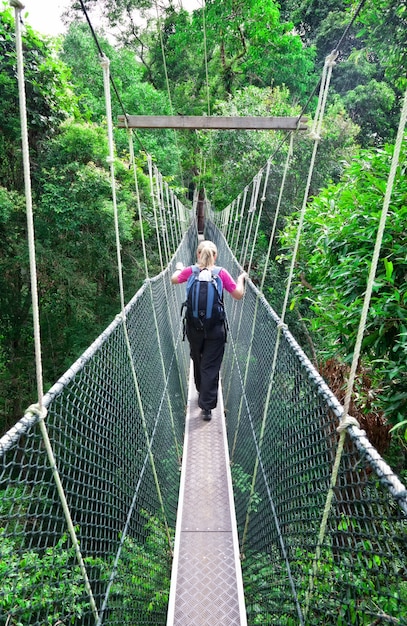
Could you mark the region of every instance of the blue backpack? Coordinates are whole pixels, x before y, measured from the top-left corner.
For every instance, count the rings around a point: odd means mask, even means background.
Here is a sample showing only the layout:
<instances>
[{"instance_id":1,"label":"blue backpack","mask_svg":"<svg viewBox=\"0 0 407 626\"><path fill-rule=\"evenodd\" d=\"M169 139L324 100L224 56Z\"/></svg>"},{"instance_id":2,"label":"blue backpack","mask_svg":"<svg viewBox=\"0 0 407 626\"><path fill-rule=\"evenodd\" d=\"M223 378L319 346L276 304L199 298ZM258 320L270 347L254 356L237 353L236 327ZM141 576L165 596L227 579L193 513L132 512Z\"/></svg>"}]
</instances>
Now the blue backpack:
<instances>
[{"instance_id":1,"label":"blue backpack","mask_svg":"<svg viewBox=\"0 0 407 626\"><path fill-rule=\"evenodd\" d=\"M186 301L182 304L181 314L184 308L186 308L184 320L197 330L204 331L213 328L216 324L225 322L225 313L223 301L223 284L219 274L222 268L214 266L211 271L211 275L209 280L202 278L201 272L209 272L209 270L201 270L196 264L192 268L192 273L187 282L186 289Z\"/></svg>"}]
</instances>

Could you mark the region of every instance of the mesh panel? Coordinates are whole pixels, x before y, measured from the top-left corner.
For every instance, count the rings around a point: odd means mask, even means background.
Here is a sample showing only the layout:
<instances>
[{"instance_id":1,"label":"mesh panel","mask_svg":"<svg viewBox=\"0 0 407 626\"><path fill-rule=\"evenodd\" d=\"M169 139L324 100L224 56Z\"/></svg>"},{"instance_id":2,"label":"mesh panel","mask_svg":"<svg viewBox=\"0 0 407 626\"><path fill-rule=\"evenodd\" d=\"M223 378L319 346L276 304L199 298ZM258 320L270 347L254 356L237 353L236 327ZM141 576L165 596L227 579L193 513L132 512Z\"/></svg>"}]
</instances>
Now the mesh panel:
<instances>
[{"instance_id":1,"label":"mesh panel","mask_svg":"<svg viewBox=\"0 0 407 626\"><path fill-rule=\"evenodd\" d=\"M228 302L230 333L222 369L225 407L235 493L237 519L243 560L242 564L249 624L309 625L332 624L407 624L407 495L403 486L369 445L362 430L352 427L349 431L318 564L314 560L338 439L336 429L342 409L288 332L282 331L272 386L270 382L279 320L267 303L254 288L248 287L242 303ZM220 262L236 274L239 268L219 230L209 223L205 237L216 242ZM253 475L255 483L250 497Z\"/></svg>"},{"instance_id":2,"label":"mesh panel","mask_svg":"<svg viewBox=\"0 0 407 626\"><path fill-rule=\"evenodd\" d=\"M177 506L189 363L187 344L182 342L180 315L182 292L170 286L169 276L173 268L147 282L126 309L128 332L137 382L133 378L121 317L116 320L45 396L44 403L48 410L46 425L99 615L103 624L165 624L171 563L165 521L173 535ZM0 572L2 576L0 595L0 624L26 625L63 623L94 624L95 618L69 536L60 500L36 419L28 415L1 439L0 544ZM192 247L196 246L196 233L192 228L183 239L179 252L182 258L189 259ZM157 484L163 500L162 511Z\"/></svg>"},{"instance_id":3,"label":"mesh panel","mask_svg":"<svg viewBox=\"0 0 407 626\"><path fill-rule=\"evenodd\" d=\"M279 320L261 295L249 284L242 302L225 297L230 330L222 370L223 389L249 624L407 624L406 518L407 498L403 487L356 427L350 427L318 564L314 558L338 440L336 429L342 409L288 332L283 329L274 372L273 363ZM49 434L101 624L165 624L171 562L166 523L171 535L175 527L189 365L188 343L182 341L180 310L185 291L168 283L176 261L194 262L197 240L196 228L189 228L167 271L147 282L125 310L137 385L133 376L121 321L118 317L45 397ZM62 623L95 624L95 617L67 531L67 526L36 418L28 414L0 440L1 475L0 496L0 608L0 624L44 625ZM236 276L240 270L221 233L209 222L205 236L218 244L219 263Z\"/></svg>"}]
</instances>

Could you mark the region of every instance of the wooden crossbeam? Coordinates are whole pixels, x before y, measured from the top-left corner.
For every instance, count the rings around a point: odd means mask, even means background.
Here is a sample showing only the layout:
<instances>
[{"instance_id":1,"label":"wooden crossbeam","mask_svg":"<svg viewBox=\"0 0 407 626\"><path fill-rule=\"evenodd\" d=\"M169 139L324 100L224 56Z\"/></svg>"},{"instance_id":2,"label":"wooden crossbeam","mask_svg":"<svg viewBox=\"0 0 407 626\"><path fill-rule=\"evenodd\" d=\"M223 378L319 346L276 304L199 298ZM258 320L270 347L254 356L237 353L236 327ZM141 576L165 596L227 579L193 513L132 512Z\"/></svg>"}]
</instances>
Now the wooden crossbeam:
<instances>
[{"instance_id":1,"label":"wooden crossbeam","mask_svg":"<svg viewBox=\"0 0 407 626\"><path fill-rule=\"evenodd\" d=\"M308 117L253 117L235 116L228 117L218 116L186 116L182 115L172 116L150 116L120 115L118 118L118 127L123 128L127 127L132 128L161 128L184 129L255 130L297 130L307 130ZM127 126L124 118L127 117Z\"/></svg>"}]
</instances>

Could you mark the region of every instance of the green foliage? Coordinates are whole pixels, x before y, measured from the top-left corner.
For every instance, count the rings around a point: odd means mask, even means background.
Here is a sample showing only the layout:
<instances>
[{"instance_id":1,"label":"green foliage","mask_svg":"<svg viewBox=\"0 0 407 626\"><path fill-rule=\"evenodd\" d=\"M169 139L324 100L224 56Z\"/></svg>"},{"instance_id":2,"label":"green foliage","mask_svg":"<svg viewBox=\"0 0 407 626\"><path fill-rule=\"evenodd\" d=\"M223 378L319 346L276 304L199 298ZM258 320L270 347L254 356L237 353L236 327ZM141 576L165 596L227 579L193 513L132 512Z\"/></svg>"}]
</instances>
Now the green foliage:
<instances>
[{"instance_id":1,"label":"green foliage","mask_svg":"<svg viewBox=\"0 0 407 626\"><path fill-rule=\"evenodd\" d=\"M46 38L40 36L27 26L22 34L22 42L24 50L24 70L29 140L33 160L35 160L41 143L53 136L57 131L60 123L69 116L76 113L76 100L69 81L69 69L58 58L54 45ZM14 13L9 9L0 10L0 60L1 64L0 83L2 107L2 115L0 123L0 185L20 191L23 189L20 121L18 99L18 84L16 78L16 50L14 30Z\"/></svg>"},{"instance_id":2,"label":"green foliage","mask_svg":"<svg viewBox=\"0 0 407 626\"><path fill-rule=\"evenodd\" d=\"M158 518L150 516L146 511L139 512L147 521L145 525L146 538L144 543L137 542L128 535L124 540L116 575L112 587L109 602L109 615L103 623L110 624L125 624L134 625L135 616L147 614L154 624L164 623L167 610L170 585L171 567L171 555L165 526ZM94 562L101 567L102 577L109 581L111 570L111 565L99 560Z\"/></svg>"},{"instance_id":3,"label":"green foliage","mask_svg":"<svg viewBox=\"0 0 407 626\"><path fill-rule=\"evenodd\" d=\"M4 529L0 529L0 576L2 582L0 596L0 609L7 621L1 623L13 626L24 626L35 621L39 623L53 625L59 622L74 624L90 606L85 594L85 587L79 566L75 564L75 549L65 547L68 538L63 535L54 547L47 548L41 553L33 549L21 550L13 538L5 536Z\"/></svg>"},{"instance_id":4,"label":"green foliage","mask_svg":"<svg viewBox=\"0 0 407 626\"><path fill-rule=\"evenodd\" d=\"M343 99L344 104L353 121L359 125L361 130L361 136L363 145L373 145L384 136L390 138L392 137L394 130L394 117L393 113L396 102L396 92L386 83L372 79L366 84L360 84L346 94Z\"/></svg>"},{"instance_id":5,"label":"green foliage","mask_svg":"<svg viewBox=\"0 0 407 626\"><path fill-rule=\"evenodd\" d=\"M82 115L85 119L102 125L106 116L106 108L102 67L95 43L87 25L74 22L70 26L63 42L61 58L72 70L72 77L79 100L79 104ZM142 80L142 66L131 49L113 47L104 37L99 35L98 40L104 54L109 60L109 70L116 90L120 97L120 102L115 96L115 92L112 88L112 111L113 121L125 112L136 115L170 114L170 107L167 95ZM174 156L178 150L173 132L162 130L158 133L152 130L139 130L137 136L138 144L145 151L153 155L159 165L160 171L165 174L173 174L179 172L179 162ZM122 130L116 130L114 134L118 154L126 156L128 148L128 140L126 132ZM83 145L86 145L86 137L84 133Z\"/></svg>"},{"instance_id":6,"label":"green foliage","mask_svg":"<svg viewBox=\"0 0 407 626\"><path fill-rule=\"evenodd\" d=\"M407 9L404 0L373 0L366 4L359 18L362 27L359 35L367 40L367 44L374 50L389 80L402 90L406 90L407 82L406 76L407 70Z\"/></svg>"},{"instance_id":7,"label":"green foliage","mask_svg":"<svg viewBox=\"0 0 407 626\"><path fill-rule=\"evenodd\" d=\"M364 292L384 198L393 147L373 152L363 151L352 161L339 184L329 186L308 205L297 269L302 272L311 288L307 288L302 280L296 290L296 296L310 308L312 328L324 346L324 354L328 357L335 355L341 360L350 359L355 345ZM376 383L381 390L381 403L391 421L395 423L405 416L407 397L405 391L407 384L405 365L407 353L407 302L405 225L407 216L405 200L407 189L405 173L406 152L403 148L395 183L381 251L381 258L377 271L362 348L362 358L374 368ZM284 247L291 246L296 235L296 221L294 215L288 222L282 241Z\"/></svg>"},{"instance_id":8,"label":"green foliage","mask_svg":"<svg viewBox=\"0 0 407 626\"><path fill-rule=\"evenodd\" d=\"M252 477L244 471L240 465L236 464L232 464L231 468L231 472L234 491L243 495L245 494L250 495L251 489ZM247 508L249 512L257 512L261 499L260 495L254 491L250 500L249 505Z\"/></svg>"},{"instance_id":9,"label":"green foliage","mask_svg":"<svg viewBox=\"0 0 407 626\"><path fill-rule=\"evenodd\" d=\"M210 166L208 173L208 185L212 202L217 209L221 209L228 205L242 190L251 181L253 174L263 167L270 156L282 142L282 136L279 132L257 131L250 132L242 131L213 131L210 136L201 131L200 136L203 154ZM269 116L298 115L299 109L289 104L289 94L287 88L262 89L255 87L248 87L235 93L234 97L227 102L219 102L215 113L221 115L242 115Z\"/></svg>"},{"instance_id":10,"label":"green foliage","mask_svg":"<svg viewBox=\"0 0 407 626\"><path fill-rule=\"evenodd\" d=\"M350 624L371 625L373 619L384 616L392 623L399 619L401 624L407 616L407 584L398 576L396 564L390 572L384 567L381 554L375 552L371 541L361 541L356 553L352 554L343 553L340 559L335 559L333 551L325 547L314 569L314 555L301 547L293 548L289 566L294 579L299 605L308 626L318 626L322 623L331 626L343 626ZM293 599L286 570L276 549L271 549L270 554L262 553L249 553L242 564L247 612L250 624L290 626L296 626L298 622L298 615ZM346 519L339 523L338 531L347 533L348 529Z\"/></svg>"},{"instance_id":11,"label":"green foliage","mask_svg":"<svg viewBox=\"0 0 407 626\"><path fill-rule=\"evenodd\" d=\"M36 514L36 535L40 531L41 515L47 517L49 502L44 498L40 488L31 490L21 487L10 486L4 491L0 491L0 574L2 582L0 593L0 625L21 626L36 622L53 626L60 620L65 624L76 624L85 613L90 614L90 604L86 593L82 574L76 560L74 549L67 547L67 538L64 534L54 546L47 546L48 533L45 529L41 534L42 549L26 548L27 520L30 502L37 499ZM140 521L136 521L141 528L144 519L143 535L136 540L128 536L124 540L116 573L110 592L108 610L104 620L104 624L125 624L134 625L138 615L148 615L154 624L164 623L167 609L171 574L171 554L165 525L157 518L144 511L139 511ZM84 559L90 579L104 588L110 580L114 557L95 557L89 556Z\"/></svg>"},{"instance_id":12,"label":"green foliage","mask_svg":"<svg viewBox=\"0 0 407 626\"><path fill-rule=\"evenodd\" d=\"M350 116L361 127L360 140L362 146L380 145L393 139L398 123L398 108L399 90L404 89L403 84L406 74L406 13L404 0L376 0L372 3L364 3L332 0L305 0L298 3L291 0L285 0L281 5L282 14L285 18L293 21L305 44L315 46L318 72L327 57L340 41L339 54L332 78L332 90L341 97ZM357 7L361 10L354 23L350 26L351 21L355 15Z\"/></svg>"},{"instance_id":13,"label":"green foliage","mask_svg":"<svg viewBox=\"0 0 407 626\"><path fill-rule=\"evenodd\" d=\"M260 86L289 86L294 98L299 98L307 92L313 65L313 50L304 48L300 38L293 30L291 23L281 23L277 4L273 2L265 4L260 0L247 0L243 2L233 2L228 0L223 2L206 2L204 9L195 10L191 16L186 10L175 10L173 4L161 9L157 20L149 20L143 33L135 23L135 13L130 16L129 7L119 3L113 8L109 2L102 2L111 24L122 22L120 41L136 50L138 56L142 61L145 79L163 92L167 90L167 78L174 108L184 114L201 114L211 108L216 99L222 99L249 84ZM296 73L290 70L296 66Z\"/></svg>"},{"instance_id":14,"label":"green foliage","mask_svg":"<svg viewBox=\"0 0 407 626\"><path fill-rule=\"evenodd\" d=\"M45 381L52 384L108 324L120 308L117 273L117 258L110 174L106 163L107 141L104 129L95 125L71 121L62 126L59 135L46 143L41 151L41 164L33 175L35 194L35 233L37 246L37 270L41 307L42 342ZM2 312L0 326L2 361L7 365L0 382L0 396L8 399L2 410L2 430L20 418L34 391L32 322L27 249L25 202L18 194L0 188L0 239L3 251L0 261L0 303ZM118 213L126 298L130 298L144 279L143 262L133 263L134 247L140 245L133 172L118 161L116 170ZM142 201L146 190L146 179L140 174L140 185ZM150 252L151 270L156 271L156 252ZM154 236L149 235L148 246L153 247ZM144 227L148 234L148 221ZM149 213L145 210L146 221Z\"/></svg>"},{"instance_id":15,"label":"green foliage","mask_svg":"<svg viewBox=\"0 0 407 626\"><path fill-rule=\"evenodd\" d=\"M30 312L30 300L28 258L28 247L21 244L26 238L26 226L25 199L17 193L0 187L0 243L3 251L0 257L0 323L1 351L4 368L1 372L0 383L0 431L13 425L16 415L21 416L23 396L22 390L32 376L30 372L32 360L33 328L29 320Z\"/></svg>"}]
</instances>

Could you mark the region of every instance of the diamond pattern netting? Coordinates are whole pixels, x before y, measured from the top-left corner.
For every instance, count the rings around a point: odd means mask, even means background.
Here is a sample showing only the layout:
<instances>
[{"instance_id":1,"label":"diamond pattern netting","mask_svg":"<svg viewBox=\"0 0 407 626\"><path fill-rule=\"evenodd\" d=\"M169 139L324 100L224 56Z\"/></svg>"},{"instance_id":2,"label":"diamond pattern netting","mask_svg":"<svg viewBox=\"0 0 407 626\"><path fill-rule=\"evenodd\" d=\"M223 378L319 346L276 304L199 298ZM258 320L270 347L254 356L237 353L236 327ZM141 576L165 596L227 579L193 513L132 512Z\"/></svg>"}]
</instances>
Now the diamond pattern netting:
<instances>
[{"instance_id":1,"label":"diamond pattern netting","mask_svg":"<svg viewBox=\"0 0 407 626\"><path fill-rule=\"evenodd\" d=\"M389 468L379 460L356 428L350 428L315 577L310 576L338 438L336 430L341 408L286 329L282 334L271 390L270 376L279 319L251 283L242 302L226 301L230 330L222 371L224 401L249 624L369 624L378 623L407 624L406 495ZM169 279L177 261L193 263L197 239L195 228L189 229L165 272L146 282L127 307L127 324L141 405L132 374L121 319L116 319L46 395L47 427L98 611L106 601L103 624L165 624L171 560L165 522L173 534L176 516L189 367L188 344L182 341L180 311L184 291L170 286ZM83 581L66 528L66 523L36 418L28 415L0 440L1 476L0 507L0 571L2 575L0 623L38 625L72 621L76 624L95 624ZM220 231L209 221L204 235L217 243L219 262L235 277L240 269ZM214 590L214 610L222 602L221 589Z\"/></svg>"}]
</instances>

